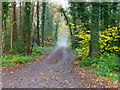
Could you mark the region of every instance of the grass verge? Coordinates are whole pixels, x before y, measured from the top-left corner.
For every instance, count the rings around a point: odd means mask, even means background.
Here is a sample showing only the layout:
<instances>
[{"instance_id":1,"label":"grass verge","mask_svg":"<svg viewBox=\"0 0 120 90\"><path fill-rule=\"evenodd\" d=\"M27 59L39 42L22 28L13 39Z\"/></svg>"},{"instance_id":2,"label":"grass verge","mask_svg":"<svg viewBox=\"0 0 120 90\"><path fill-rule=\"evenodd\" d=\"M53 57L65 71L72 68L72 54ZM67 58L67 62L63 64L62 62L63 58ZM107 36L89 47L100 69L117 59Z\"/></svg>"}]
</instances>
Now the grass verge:
<instances>
[{"instance_id":1,"label":"grass verge","mask_svg":"<svg viewBox=\"0 0 120 90\"><path fill-rule=\"evenodd\" d=\"M22 63L26 63L30 61L35 60L38 56L43 54L52 49L52 47L40 47L36 46L38 47L33 47L32 52L33 53L29 56L24 56L19 54L13 55L11 54L7 55L3 55L0 61L0 63L3 63L1 64L0 65L0 67L9 66L11 66Z\"/></svg>"},{"instance_id":2,"label":"grass verge","mask_svg":"<svg viewBox=\"0 0 120 90\"><path fill-rule=\"evenodd\" d=\"M101 76L104 76L108 78L107 80L110 81L114 81L119 80L120 71L120 67L119 63L120 61L120 57L119 56L112 53L110 54L106 53L102 55L101 55L99 59L92 59L89 57L85 57L85 56L80 60L75 63L78 63L80 67L88 70L91 69L92 71L92 72L96 73Z\"/></svg>"}]
</instances>

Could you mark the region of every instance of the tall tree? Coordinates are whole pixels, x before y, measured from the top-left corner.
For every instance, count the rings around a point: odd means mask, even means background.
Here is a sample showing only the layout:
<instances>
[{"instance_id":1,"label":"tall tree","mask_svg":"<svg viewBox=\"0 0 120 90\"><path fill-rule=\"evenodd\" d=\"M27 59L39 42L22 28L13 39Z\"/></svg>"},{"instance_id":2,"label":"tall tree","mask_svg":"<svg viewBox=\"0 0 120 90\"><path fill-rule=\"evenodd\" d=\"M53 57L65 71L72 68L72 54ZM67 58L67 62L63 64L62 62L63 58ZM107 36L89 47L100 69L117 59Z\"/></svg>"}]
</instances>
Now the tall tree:
<instances>
[{"instance_id":1,"label":"tall tree","mask_svg":"<svg viewBox=\"0 0 120 90\"><path fill-rule=\"evenodd\" d=\"M37 38L36 42L39 47L40 43L40 41L39 37L40 39L39 27L39 2L37 2L37 10L36 8L37 16L37 28L36 26L37 33L37 37L36 40Z\"/></svg>"},{"instance_id":2,"label":"tall tree","mask_svg":"<svg viewBox=\"0 0 120 90\"><path fill-rule=\"evenodd\" d=\"M13 50L17 49L16 43L17 41L17 35L18 37L17 32L17 26L16 13L16 2L11 3L13 4L13 35L12 33L13 39L12 37L13 45Z\"/></svg>"},{"instance_id":3,"label":"tall tree","mask_svg":"<svg viewBox=\"0 0 120 90\"><path fill-rule=\"evenodd\" d=\"M98 2L93 2L92 5L92 14L91 21L92 19L91 23L92 21L91 26L91 30L90 35L91 33L90 46L90 53L89 51L90 57L92 57L97 58L99 55L99 42L98 44L99 38L99 7L100 3Z\"/></svg>"},{"instance_id":4,"label":"tall tree","mask_svg":"<svg viewBox=\"0 0 120 90\"><path fill-rule=\"evenodd\" d=\"M25 2L25 7L24 12L25 16L24 14L24 22L25 20L24 24L25 22L24 33L24 37L25 49L25 53L26 55L30 55L31 47L31 3L29 2Z\"/></svg>"},{"instance_id":5,"label":"tall tree","mask_svg":"<svg viewBox=\"0 0 120 90\"><path fill-rule=\"evenodd\" d=\"M76 15L77 11L76 9L77 3L76 2L72 2L71 4L71 8L72 20L73 25L74 23L73 34L73 39L72 37L73 41L73 46L72 47L73 49L77 48L77 43L78 45L77 41L77 37L74 36L78 33L76 32L77 30L77 19Z\"/></svg>"},{"instance_id":6,"label":"tall tree","mask_svg":"<svg viewBox=\"0 0 120 90\"><path fill-rule=\"evenodd\" d=\"M102 5L102 10L103 8L102 12L104 20L104 29L109 27L107 26L110 25L110 10L111 12L110 8L111 4L110 6L110 2L103 2Z\"/></svg>"},{"instance_id":7,"label":"tall tree","mask_svg":"<svg viewBox=\"0 0 120 90\"><path fill-rule=\"evenodd\" d=\"M6 35L7 22L8 15L9 7L9 2L2 2L2 49L3 53L6 52L6 36L5 33Z\"/></svg>"},{"instance_id":8,"label":"tall tree","mask_svg":"<svg viewBox=\"0 0 120 90\"><path fill-rule=\"evenodd\" d=\"M45 16L46 6L46 2L42 2L42 7L43 7L42 11L42 15L41 19L42 19L41 32L42 45L43 47L44 45L44 34L45 22Z\"/></svg>"},{"instance_id":9,"label":"tall tree","mask_svg":"<svg viewBox=\"0 0 120 90\"><path fill-rule=\"evenodd\" d=\"M2 37L1 39L2 35L2 18L0 18L0 58L2 54ZM2 3L0 3L0 8L2 11ZM0 15L2 15L2 12L0 10Z\"/></svg>"},{"instance_id":10,"label":"tall tree","mask_svg":"<svg viewBox=\"0 0 120 90\"><path fill-rule=\"evenodd\" d=\"M54 43L55 41L55 46L58 39L58 30L59 26L59 22L60 21L56 22L55 33L54 41L55 39Z\"/></svg>"},{"instance_id":11,"label":"tall tree","mask_svg":"<svg viewBox=\"0 0 120 90\"><path fill-rule=\"evenodd\" d=\"M70 20L70 18L68 18L63 8L60 8L59 10L63 15L69 28L70 32L70 38L72 46L71 44L72 48L74 46L73 41L73 31L71 27Z\"/></svg>"},{"instance_id":12,"label":"tall tree","mask_svg":"<svg viewBox=\"0 0 120 90\"><path fill-rule=\"evenodd\" d=\"M19 22L20 20L19 26L20 32L22 32L22 2L20 2L19 6L20 4L20 14L19 19L20 17ZM21 34L23 33L19 33ZM21 35L21 36L22 36L23 35ZM22 38L21 37L21 39L22 39Z\"/></svg>"}]
</instances>

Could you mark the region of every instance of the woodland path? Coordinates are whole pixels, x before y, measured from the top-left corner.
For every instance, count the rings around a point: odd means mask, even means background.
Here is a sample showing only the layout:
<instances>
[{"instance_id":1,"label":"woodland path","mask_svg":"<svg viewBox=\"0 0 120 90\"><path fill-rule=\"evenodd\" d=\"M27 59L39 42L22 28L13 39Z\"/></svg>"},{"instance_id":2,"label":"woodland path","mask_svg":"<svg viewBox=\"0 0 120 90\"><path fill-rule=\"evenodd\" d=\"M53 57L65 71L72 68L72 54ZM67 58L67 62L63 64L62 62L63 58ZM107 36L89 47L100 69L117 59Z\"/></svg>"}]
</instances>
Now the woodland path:
<instances>
[{"instance_id":1,"label":"woodland path","mask_svg":"<svg viewBox=\"0 0 120 90\"><path fill-rule=\"evenodd\" d=\"M12 67L6 67L2 69L3 74L2 78L2 82L3 88L86 88L86 85L87 83L91 85L91 87L96 87L100 88L104 86L99 85L99 83L95 83L91 81L90 80L89 75L87 79L86 77L87 75L82 74L84 73L79 74L77 74L81 72L77 70L76 70L74 65L72 63L72 56L73 56L71 52L65 47L57 47L47 53L43 56L39 58L35 61L30 62L26 64L24 64Z\"/></svg>"}]
</instances>

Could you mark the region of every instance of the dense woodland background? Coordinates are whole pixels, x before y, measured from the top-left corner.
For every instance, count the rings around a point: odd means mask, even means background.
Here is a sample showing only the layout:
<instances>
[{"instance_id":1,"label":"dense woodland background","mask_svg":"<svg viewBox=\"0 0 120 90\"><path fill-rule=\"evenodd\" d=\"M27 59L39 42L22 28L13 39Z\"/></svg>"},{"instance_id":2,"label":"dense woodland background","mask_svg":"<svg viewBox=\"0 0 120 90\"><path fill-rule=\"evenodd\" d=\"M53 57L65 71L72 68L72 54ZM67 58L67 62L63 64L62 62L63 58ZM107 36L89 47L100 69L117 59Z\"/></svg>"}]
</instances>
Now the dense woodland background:
<instances>
[{"instance_id":1,"label":"dense woodland background","mask_svg":"<svg viewBox=\"0 0 120 90\"><path fill-rule=\"evenodd\" d=\"M3 2L2 5L2 53L3 55L2 60L3 66L10 65L8 66L14 65L20 63L24 63L33 60L36 55L39 55L44 53L49 50L56 45L58 38L59 38L58 33L60 29L60 27L64 33L64 28L61 28L61 23L66 22L66 25L68 28L69 41L71 42L70 48L78 57L79 61L75 63L79 63L81 67L85 67L92 68L95 72L99 72L100 75L106 76L112 79L113 80L118 80L119 77L120 67L119 63L120 59L119 60L120 54L120 17L119 19L120 11L120 3L118 2L69 2L69 7L66 9L62 8L62 6L55 4L57 3L45 2L10 2Z\"/></svg>"}]
</instances>

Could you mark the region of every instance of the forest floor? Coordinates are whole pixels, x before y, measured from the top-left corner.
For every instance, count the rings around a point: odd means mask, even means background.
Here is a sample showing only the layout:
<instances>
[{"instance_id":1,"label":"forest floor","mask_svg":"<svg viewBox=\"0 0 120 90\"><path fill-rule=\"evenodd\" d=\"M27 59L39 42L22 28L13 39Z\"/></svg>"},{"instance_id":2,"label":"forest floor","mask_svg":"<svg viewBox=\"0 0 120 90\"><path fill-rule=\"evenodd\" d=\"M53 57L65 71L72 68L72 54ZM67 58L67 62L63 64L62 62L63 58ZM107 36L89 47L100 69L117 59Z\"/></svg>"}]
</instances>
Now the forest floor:
<instances>
[{"instance_id":1,"label":"forest floor","mask_svg":"<svg viewBox=\"0 0 120 90\"><path fill-rule=\"evenodd\" d=\"M74 55L72 54L70 50L69 50L65 47L57 47L43 55L40 56L37 60L29 62L25 64L22 64L10 67L3 67L2 70L2 87L5 88L105 88L111 86L109 87L113 88L118 86L114 83L112 83L102 80L97 80L99 76L83 69L78 68L78 66L73 64L72 62L73 62Z\"/></svg>"}]
</instances>

